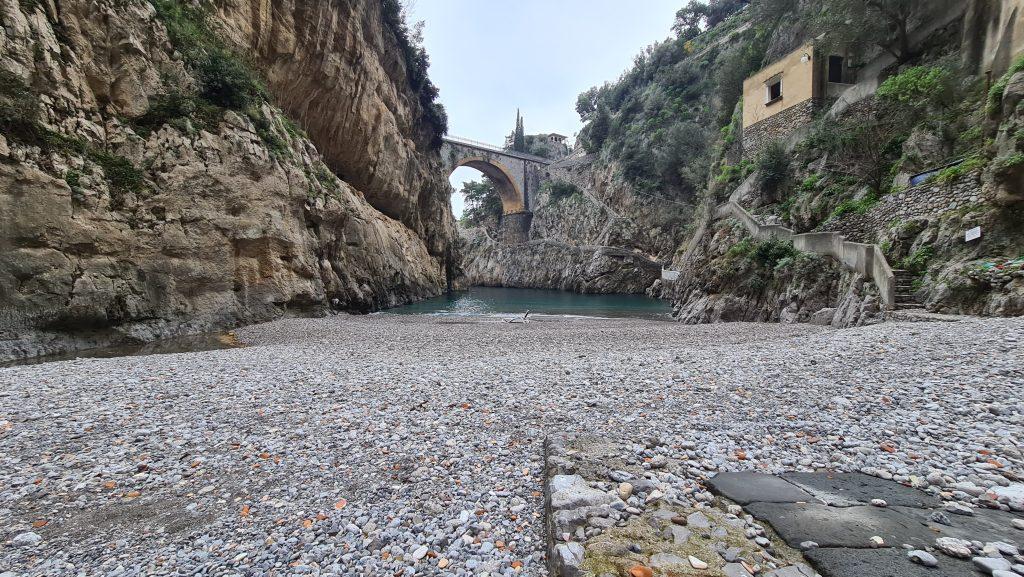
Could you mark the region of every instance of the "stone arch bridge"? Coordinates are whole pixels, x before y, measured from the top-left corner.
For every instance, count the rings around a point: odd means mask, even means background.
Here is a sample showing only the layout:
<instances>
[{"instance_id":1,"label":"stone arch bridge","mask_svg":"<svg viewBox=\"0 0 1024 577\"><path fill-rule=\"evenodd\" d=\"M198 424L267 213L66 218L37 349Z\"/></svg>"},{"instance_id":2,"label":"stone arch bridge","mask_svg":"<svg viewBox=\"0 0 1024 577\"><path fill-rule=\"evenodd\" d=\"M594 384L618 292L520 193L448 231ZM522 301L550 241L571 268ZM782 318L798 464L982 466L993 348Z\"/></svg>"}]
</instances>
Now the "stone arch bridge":
<instances>
[{"instance_id":1,"label":"stone arch bridge","mask_svg":"<svg viewBox=\"0 0 1024 577\"><path fill-rule=\"evenodd\" d=\"M478 170L490 178L496 187L502 202L503 212L501 220L501 242L506 243L519 243L528 241L532 218L532 198L539 188L546 168L553 161L541 157L517 152L507 151L499 147L480 142L450 136L444 138L440 153L448 176L458 167L467 166Z\"/></svg>"}]
</instances>

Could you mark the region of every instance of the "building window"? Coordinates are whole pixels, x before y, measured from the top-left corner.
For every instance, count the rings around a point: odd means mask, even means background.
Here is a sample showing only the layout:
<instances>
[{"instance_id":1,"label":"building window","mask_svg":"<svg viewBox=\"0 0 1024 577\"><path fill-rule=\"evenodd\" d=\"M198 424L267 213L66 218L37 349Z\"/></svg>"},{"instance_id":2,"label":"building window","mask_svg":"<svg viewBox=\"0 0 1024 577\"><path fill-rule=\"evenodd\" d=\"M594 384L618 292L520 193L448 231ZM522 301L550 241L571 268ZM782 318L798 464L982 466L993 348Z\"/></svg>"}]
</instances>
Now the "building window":
<instances>
[{"instance_id":1,"label":"building window","mask_svg":"<svg viewBox=\"0 0 1024 577\"><path fill-rule=\"evenodd\" d=\"M844 58L841 56L836 56L834 55L829 57L828 62L828 82L833 83L844 83Z\"/></svg>"},{"instance_id":2,"label":"building window","mask_svg":"<svg viewBox=\"0 0 1024 577\"><path fill-rule=\"evenodd\" d=\"M782 89L782 78L780 75L769 80L766 84L767 89L766 100L766 104L770 104L782 99L783 94Z\"/></svg>"}]
</instances>

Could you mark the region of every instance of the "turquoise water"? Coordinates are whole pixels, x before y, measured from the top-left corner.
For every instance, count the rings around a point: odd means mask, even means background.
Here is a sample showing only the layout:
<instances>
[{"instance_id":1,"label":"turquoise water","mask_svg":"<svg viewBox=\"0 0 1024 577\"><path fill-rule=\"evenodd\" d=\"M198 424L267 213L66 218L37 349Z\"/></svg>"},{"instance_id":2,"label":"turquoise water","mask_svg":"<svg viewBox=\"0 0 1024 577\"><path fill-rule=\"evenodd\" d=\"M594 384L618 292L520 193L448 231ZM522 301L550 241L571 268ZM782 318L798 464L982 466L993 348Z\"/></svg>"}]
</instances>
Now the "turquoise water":
<instances>
[{"instance_id":1,"label":"turquoise water","mask_svg":"<svg viewBox=\"0 0 1024 577\"><path fill-rule=\"evenodd\" d=\"M454 293L451 297L443 296L388 310L388 313L413 315L422 314L461 316L517 316L529 311L534 315L580 316L626 318L669 319L671 309L668 302L637 295L593 295L553 290L476 287Z\"/></svg>"}]
</instances>

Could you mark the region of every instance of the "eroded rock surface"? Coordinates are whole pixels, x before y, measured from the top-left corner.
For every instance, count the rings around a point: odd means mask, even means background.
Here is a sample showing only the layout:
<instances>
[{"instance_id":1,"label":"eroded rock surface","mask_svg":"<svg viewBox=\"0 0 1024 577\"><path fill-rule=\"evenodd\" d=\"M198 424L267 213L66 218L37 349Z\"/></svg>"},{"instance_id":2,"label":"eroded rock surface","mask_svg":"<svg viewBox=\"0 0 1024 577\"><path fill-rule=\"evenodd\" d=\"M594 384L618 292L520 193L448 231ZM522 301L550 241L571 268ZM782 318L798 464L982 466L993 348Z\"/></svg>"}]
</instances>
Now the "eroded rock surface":
<instances>
[{"instance_id":1,"label":"eroded rock surface","mask_svg":"<svg viewBox=\"0 0 1024 577\"><path fill-rule=\"evenodd\" d=\"M382 23L379 3L359 0L327 3L296 1L267 10L252 4L224 2L210 25L258 56L276 101L309 132L309 138L277 108L266 104L244 114L229 111L206 123L193 116L142 128L140 120L161 96L190 88L196 80L169 39L165 26L148 2L98 2L20 3L10 0L0 5L4 26L0 41L0 68L9 73L4 90L26 86L42 127L57 135L56 145L0 138L0 360L122 340L143 340L270 319L293 311L372 310L438 294L444 285L443 255L454 230L442 174L394 40Z\"/></svg>"}]
</instances>

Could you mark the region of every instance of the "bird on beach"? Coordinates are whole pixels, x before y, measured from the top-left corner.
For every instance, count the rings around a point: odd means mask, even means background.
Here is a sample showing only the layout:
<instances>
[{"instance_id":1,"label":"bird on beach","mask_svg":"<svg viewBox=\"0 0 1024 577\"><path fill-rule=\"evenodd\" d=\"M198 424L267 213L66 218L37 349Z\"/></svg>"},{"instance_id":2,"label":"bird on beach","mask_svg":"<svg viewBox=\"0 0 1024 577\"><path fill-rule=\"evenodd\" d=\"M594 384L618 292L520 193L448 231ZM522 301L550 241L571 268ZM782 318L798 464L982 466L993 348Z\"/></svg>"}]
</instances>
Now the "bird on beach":
<instances>
[{"instance_id":1,"label":"bird on beach","mask_svg":"<svg viewBox=\"0 0 1024 577\"><path fill-rule=\"evenodd\" d=\"M528 317L532 311L527 310L524 315L520 318L504 319L504 322L511 324L517 324L524 323L528 322Z\"/></svg>"}]
</instances>

